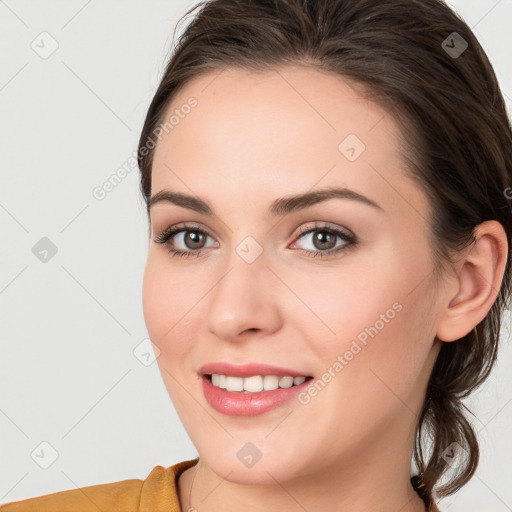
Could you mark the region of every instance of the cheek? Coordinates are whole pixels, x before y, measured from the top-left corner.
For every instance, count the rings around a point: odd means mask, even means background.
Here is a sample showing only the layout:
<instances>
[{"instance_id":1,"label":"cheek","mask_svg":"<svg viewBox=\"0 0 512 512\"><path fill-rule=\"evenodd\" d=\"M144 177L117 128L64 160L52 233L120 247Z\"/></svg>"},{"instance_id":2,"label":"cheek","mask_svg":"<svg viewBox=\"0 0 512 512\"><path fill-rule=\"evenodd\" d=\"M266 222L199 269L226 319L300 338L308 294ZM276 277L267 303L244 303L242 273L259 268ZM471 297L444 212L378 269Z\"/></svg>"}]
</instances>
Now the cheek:
<instances>
[{"instance_id":1,"label":"cheek","mask_svg":"<svg viewBox=\"0 0 512 512\"><path fill-rule=\"evenodd\" d=\"M368 368L373 369L376 380L406 402L411 401L411 405L418 402L422 388L417 385L423 382L430 367L432 350L435 336L435 312L429 298L431 291L426 281L411 292L412 286L407 291L403 290L400 296L401 310L396 316L375 339L367 362Z\"/></svg>"},{"instance_id":2,"label":"cheek","mask_svg":"<svg viewBox=\"0 0 512 512\"><path fill-rule=\"evenodd\" d=\"M424 287L420 287L410 294L412 287L407 286L412 280L405 279L398 286L391 283L380 283L373 294L366 294L367 299L365 307L350 305L343 313L338 325L341 332L347 332L340 337L335 350L323 353L326 369L338 360L338 377L333 380L334 386L329 390L331 403L336 403L340 411L353 411L355 421L352 425L356 433L358 422L374 422L381 423L402 415L413 417L413 410L417 414L423 402L423 386L428 376L431 352L435 330Z\"/></svg>"},{"instance_id":3,"label":"cheek","mask_svg":"<svg viewBox=\"0 0 512 512\"><path fill-rule=\"evenodd\" d=\"M303 301L295 301L293 317L301 324L300 329L304 332L305 338L309 340L319 358L326 364L338 355L349 349L355 339L362 347L374 334L386 331L400 313L400 280L394 275L396 271L392 266L386 266L381 256L381 266L365 266L364 262L353 260L345 265L327 272L317 272L313 280L310 273L304 272L304 276L294 277L294 291ZM287 276L290 283L292 277Z\"/></svg>"},{"instance_id":4,"label":"cheek","mask_svg":"<svg viewBox=\"0 0 512 512\"><path fill-rule=\"evenodd\" d=\"M190 330L193 325L197 326L198 322L192 305L198 301L197 296L200 291L196 287L192 287L189 279L185 282L167 259L150 251L144 272L142 293L143 297L143 310L147 331L152 342L159 350L157 361L164 384L179 414L193 406L186 401L190 398L179 383L186 382L184 376L187 372L187 357L190 353L190 340L193 335ZM181 419L186 422L186 417Z\"/></svg>"},{"instance_id":5,"label":"cheek","mask_svg":"<svg viewBox=\"0 0 512 512\"><path fill-rule=\"evenodd\" d=\"M422 280L417 276L423 276L421 269L428 268L428 261L420 259L408 264L396 257L397 251L393 251L388 259L385 253L380 253L379 264L371 266L359 261L358 266L333 276L315 276L314 286L303 284L301 288L308 305L316 315L303 315L303 327L317 358L327 370L337 364L331 373L343 374L355 386L384 386L379 381L379 376L399 393L407 395L421 373L434 339L434 316L431 284L428 279Z\"/></svg>"},{"instance_id":6,"label":"cheek","mask_svg":"<svg viewBox=\"0 0 512 512\"><path fill-rule=\"evenodd\" d=\"M197 349L196 341L202 337L200 332L204 327L206 296L213 284L206 274L193 273L170 261L170 257L150 251L144 272L142 292L143 298L143 310L147 331L152 342L160 351L157 361L169 392L174 395L174 388L179 386L169 373L182 381L184 375L188 379L195 370L193 366L194 354Z\"/></svg>"},{"instance_id":7,"label":"cheek","mask_svg":"<svg viewBox=\"0 0 512 512\"><path fill-rule=\"evenodd\" d=\"M197 287L197 281L193 280L194 286L189 279L185 280L179 273L174 270L171 263L165 257L149 252L143 279L143 312L147 329L151 339L162 351L167 350L170 346L169 340L181 337L179 333L187 323L193 315L193 305L200 293Z\"/></svg>"},{"instance_id":8,"label":"cheek","mask_svg":"<svg viewBox=\"0 0 512 512\"><path fill-rule=\"evenodd\" d=\"M157 264L154 257L149 254L145 269L143 280L143 312L147 329L151 339L157 346L160 346L160 338L164 332L164 328L167 323L167 315L173 310L171 302L171 294L165 292L171 292L166 285L166 280L161 274L161 270Z\"/></svg>"}]
</instances>

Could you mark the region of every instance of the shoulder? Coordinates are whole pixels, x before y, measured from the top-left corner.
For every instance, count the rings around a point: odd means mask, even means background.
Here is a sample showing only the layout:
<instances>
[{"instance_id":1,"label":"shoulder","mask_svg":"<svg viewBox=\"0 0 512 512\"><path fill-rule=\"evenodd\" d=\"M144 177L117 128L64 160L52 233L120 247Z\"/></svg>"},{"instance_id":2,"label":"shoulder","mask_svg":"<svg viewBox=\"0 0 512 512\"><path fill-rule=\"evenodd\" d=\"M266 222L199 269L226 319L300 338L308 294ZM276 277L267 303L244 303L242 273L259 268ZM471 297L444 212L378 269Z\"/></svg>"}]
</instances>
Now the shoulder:
<instances>
[{"instance_id":1,"label":"shoulder","mask_svg":"<svg viewBox=\"0 0 512 512\"><path fill-rule=\"evenodd\" d=\"M139 479L131 479L122 481L79 488L67 490L0 505L0 512L27 512L36 511L40 512L61 511L81 511L85 512L103 510L112 510L137 511L140 493L143 482ZM116 503L116 508L112 507Z\"/></svg>"},{"instance_id":2,"label":"shoulder","mask_svg":"<svg viewBox=\"0 0 512 512\"><path fill-rule=\"evenodd\" d=\"M179 503L176 483L179 474L195 464L198 459L194 459L181 462L167 468L160 466L155 466L145 480L133 479L72 489L14 502L10 502L0 505L0 512L80 512L96 512L100 510L104 512L137 512L141 510L164 511L168 512L179 511Z\"/></svg>"}]
</instances>

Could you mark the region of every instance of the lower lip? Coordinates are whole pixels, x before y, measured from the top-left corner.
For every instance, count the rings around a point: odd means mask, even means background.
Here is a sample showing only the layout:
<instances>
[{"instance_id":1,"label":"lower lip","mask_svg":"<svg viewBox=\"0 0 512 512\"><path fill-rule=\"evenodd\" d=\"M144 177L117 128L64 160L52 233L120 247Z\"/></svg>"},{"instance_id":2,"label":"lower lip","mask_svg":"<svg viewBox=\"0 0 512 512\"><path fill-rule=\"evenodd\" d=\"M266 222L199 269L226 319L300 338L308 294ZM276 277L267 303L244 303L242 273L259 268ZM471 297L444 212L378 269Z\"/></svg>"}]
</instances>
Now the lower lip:
<instances>
[{"instance_id":1,"label":"lower lip","mask_svg":"<svg viewBox=\"0 0 512 512\"><path fill-rule=\"evenodd\" d=\"M231 416L255 416L266 412L280 406L294 398L309 384L312 379L308 379L300 385L293 386L289 388L279 388L275 390L256 392L233 392L214 386L204 374L202 378L203 393L208 403L217 411L223 414Z\"/></svg>"}]
</instances>

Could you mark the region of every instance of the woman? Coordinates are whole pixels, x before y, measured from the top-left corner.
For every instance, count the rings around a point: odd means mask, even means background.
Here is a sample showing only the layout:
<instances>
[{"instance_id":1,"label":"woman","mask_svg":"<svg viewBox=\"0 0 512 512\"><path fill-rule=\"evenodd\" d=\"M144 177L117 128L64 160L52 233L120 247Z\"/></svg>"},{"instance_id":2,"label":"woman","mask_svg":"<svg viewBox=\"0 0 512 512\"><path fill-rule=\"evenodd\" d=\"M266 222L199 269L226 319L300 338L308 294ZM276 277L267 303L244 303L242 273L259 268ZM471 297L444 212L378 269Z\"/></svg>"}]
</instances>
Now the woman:
<instances>
[{"instance_id":1,"label":"woman","mask_svg":"<svg viewBox=\"0 0 512 512\"><path fill-rule=\"evenodd\" d=\"M141 187L147 206L151 234L144 280L144 316L167 390L200 457L165 468L157 466L145 480L129 480L68 491L3 505L1 511L50 510L252 510L437 511L436 499L457 492L474 475L479 459L478 441L461 401L488 377L496 359L501 317L510 293L510 249L512 218L507 192L512 171L512 132L494 72L482 48L467 25L439 0L262 0L251 2L220 0L205 3L183 34L150 106L138 145Z\"/></svg>"}]
</instances>

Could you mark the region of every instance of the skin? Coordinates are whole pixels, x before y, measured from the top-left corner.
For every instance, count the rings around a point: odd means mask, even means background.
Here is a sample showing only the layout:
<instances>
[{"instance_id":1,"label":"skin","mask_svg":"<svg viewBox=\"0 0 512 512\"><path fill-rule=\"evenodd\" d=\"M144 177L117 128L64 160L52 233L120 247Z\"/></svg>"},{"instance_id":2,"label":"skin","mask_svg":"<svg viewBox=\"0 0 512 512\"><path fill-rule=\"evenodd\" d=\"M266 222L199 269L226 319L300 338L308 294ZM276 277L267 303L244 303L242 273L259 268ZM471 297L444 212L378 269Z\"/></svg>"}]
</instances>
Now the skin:
<instances>
[{"instance_id":1,"label":"skin","mask_svg":"<svg viewBox=\"0 0 512 512\"><path fill-rule=\"evenodd\" d=\"M424 191L408 178L398 152L398 126L379 106L362 98L342 78L305 67L290 66L262 73L233 69L214 71L193 80L173 99L169 113L194 96L199 104L156 144L152 174L152 195L165 188L205 199L216 214L211 217L168 203L157 203L150 210L151 235L143 286L144 316L151 339L160 352L157 361L171 399L201 458L198 465L182 473L178 483L182 510L192 506L201 512L219 510L360 511L424 511L425 506L410 484L410 465L416 424L432 368L442 343L460 339L483 319L496 299L506 263L507 240L502 226L493 220L477 226L477 243L460 254L450 273L437 281L427 219L430 206ZM254 418L227 416L212 409L203 396L198 368L209 361L260 362L294 368L318 379L351 345L356 336L376 322L396 302L403 307L321 391L304 405L295 400ZM347 187L375 201L382 210L348 199L335 198L281 217L271 217L266 210L274 199L331 186ZM173 257L166 246L153 241L163 230L182 222L196 222L208 235L202 256L190 258ZM330 250L314 244L312 234L299 236L298 228L325 224L354 232L359 243L352 247L336 236L336 248L345 245L345 249L323 258L301 253L301 249L325 253ZM352 132L367 146L357 159L350 162L337 147ZM250 265L235 250L248 235L255 239L264 252ZM249 469L237 458L237 451L249 441L263 454L260 460ZM174 237L175 249L198 251L184 244L183 233ZM191 503L187 498L195 475Z\"/></svg>"}]
</instances>

